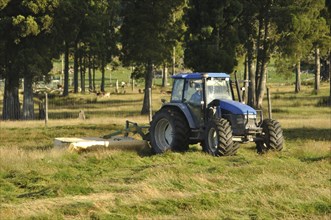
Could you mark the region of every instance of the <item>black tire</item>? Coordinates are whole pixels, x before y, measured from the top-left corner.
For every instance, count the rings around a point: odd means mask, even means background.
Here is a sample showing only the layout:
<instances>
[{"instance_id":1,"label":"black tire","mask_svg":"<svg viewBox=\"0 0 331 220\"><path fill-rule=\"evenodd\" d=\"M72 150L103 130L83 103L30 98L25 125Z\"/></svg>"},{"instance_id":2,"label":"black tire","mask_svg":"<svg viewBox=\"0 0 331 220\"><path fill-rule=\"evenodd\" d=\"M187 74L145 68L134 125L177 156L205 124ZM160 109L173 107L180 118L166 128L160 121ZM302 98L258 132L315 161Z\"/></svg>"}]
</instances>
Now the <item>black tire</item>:
<instances>
[{"instance_id":1,"label":"black tire","mask_svg":"<svg viewBox=\"0 0 331 220\"><path fill-rule=\"evenodd\" d=\"M231 151L232 152L230 152L226 155L234 155L236 154L238 149L239 149L240 145L240 143L238 142L233 142L233 147ZM201 146L203 151L207 153L211 153L210 152L206 146L206 144L204 140L202 143L201 141Z\"/></svg>"},{"instance_id":2,"label":"black tire","mask_svg":"<svg viewBox=\"0 0 331 220\"><path fill-rule=\"evenodd\" d=\"M232 131L230 123L225 119L213 118L215 119L210 120L208 124L207 125L205 134L204 143L202 144L203 150L214 156L226 156L235 155L239 147L238 143L233 142Z\"/></svg>"},{"instance_id":3,"label":"black tire","mask_svg":"<svg viewBox=\"0 0 331 220\"><path fill-rule=\"evenodd\" d=\"M281 151L283 148L284 139L283 136L283 132L279 122L275 120L269 119L264 119L261 126L263 131L263 141L256 142L257 149L258 153L264 153L268 151L268 150Z\"/></svg>"},{"instance_id":4,"label":"black tire","mask_svg":"<svg viewBox=\"0 0 331 220\"><path fill-rule=\"evenodd\" d=\"M188 150L189 146L189 134L190 132L188 124L184 115L176 109L164 108L157 112L153 117L150 128L149 133L150 131L150 143L155 154L156 153L163 153L166 151L170 150L183 152Z\"/></svg>"}]
</instances>

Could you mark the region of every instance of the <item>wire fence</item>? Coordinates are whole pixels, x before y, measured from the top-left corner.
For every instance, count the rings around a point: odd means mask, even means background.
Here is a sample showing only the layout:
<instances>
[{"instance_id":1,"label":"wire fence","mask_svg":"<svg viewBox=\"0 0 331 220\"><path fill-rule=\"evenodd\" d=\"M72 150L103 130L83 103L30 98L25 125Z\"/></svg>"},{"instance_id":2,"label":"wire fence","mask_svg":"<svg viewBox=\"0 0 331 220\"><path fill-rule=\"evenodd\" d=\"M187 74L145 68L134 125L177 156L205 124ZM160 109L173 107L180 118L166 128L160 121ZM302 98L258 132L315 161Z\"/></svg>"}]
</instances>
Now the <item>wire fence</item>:
<instances>
[{"instance_id":1,"label":"wire fence","mask_svg":"<svg viewBox=\"0 0 331 220\"><path fill-rule=\"evenodd\" d=\"M48 119L86 119L108 117L125 117L137 115L141 109L143 96L139 93L135 94L136 99L129 100L122 94L113 94L107 93L101 96L96 94L73 95L69 95L69 97L62 97L55 94L39 94L38 97L34 97L34 119L39 120L44 120L48 115ZM3 106L1 102L1 108L0 116L2 119L2 110ZM21 110L22 112L22 102L20 102Z\"/></svg>"},{"instance_id":2,"label":"wire fence","mask_svg":"<svg viewBox=\"0 0 331 220\"><path fill-rule=\"evenodd\" d=\"M46 117L51 120L64 119L89 119L109 117L130 117L139 115L142 108L144 96L143 82L136 83L131 81L123 83L113 79L113 82L108 84L105 92L93 91L94 92L88 91L84 93L73 94L73 88L70 88L69 96L65 97L62 96L63 88L57 88L56 85L51 88L50 84L46 86L39 83L34 86L34 120L45 120ZM162 91L159 89L153 89L157 94L155 98L156 102L160 102L161 98L170 99L170 95L169 91ZM0 121L2 117L4 84L4 79L0 83ZM21 110L22 112L23 94L23 88L20 88L20 102ZM157 108L161 106L153 106Z\"/></svg>"}]
</instances>

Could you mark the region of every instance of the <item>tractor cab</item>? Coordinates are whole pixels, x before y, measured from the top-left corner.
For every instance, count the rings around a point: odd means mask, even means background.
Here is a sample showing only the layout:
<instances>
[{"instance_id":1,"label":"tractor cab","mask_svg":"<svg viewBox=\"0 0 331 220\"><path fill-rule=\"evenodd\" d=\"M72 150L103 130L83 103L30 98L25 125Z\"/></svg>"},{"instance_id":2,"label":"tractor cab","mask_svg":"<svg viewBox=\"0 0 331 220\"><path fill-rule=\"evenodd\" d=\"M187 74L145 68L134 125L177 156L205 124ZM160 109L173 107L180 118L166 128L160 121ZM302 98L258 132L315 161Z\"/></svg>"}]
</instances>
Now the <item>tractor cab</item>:
<instances>
[{"instance_id":1,"label":"tractor cab","mask_svg":"<svg viewBox=\"0 0 331 220\"><path fill-rule=\"evenodd\" d=\"M192 128L203 128L212 117L227 118L233 127L235 134L241 135L244 131L245 128L238 126L238 121L242 121L244 123L245 118L256 118L256 110L239 102L234 101L234 95L229 74L222 73L192 73L190 74L181 74L174 76L174 83L171 100L171 103L182 103L189 110L193 120L193 124Z\"/></svg>"},{"instance_id":2,"label":"tractor cab","mask_svg":"<svg viewBox=\"0 0 331 220\"><path fill-rule=\"evenodd\" d=\"M196 73L189 74L181 74L173 76L174 80L173 89L171 99L171 103L182 103L187 106L192 116L194 123L193 127L198 128L203 127L207 118L205 114L205 109L209 106L212 101L217 100L233 100L233 95L230 82L230 75L223 73L210 73L206 74Z\"/></svg>"},{"instance_id":3,"label":"tractor cab","mask_svg":"<svg viewBox=\"0 0 331 220\"><path fill-rule=\"evenodd\" d=\"M204 104L205 100L208 104L215 99L222 99L233 100L233 96L230 81L230 76L224 73L210 73L206 74L196 73L192 73L190 74L181 74L173 76L174 81L172 93L171 102L181 102L185 103L185 102L189 101L191 96L198 93L201 93L201 103L199 104Z\"/></svg>"}]
</instances>

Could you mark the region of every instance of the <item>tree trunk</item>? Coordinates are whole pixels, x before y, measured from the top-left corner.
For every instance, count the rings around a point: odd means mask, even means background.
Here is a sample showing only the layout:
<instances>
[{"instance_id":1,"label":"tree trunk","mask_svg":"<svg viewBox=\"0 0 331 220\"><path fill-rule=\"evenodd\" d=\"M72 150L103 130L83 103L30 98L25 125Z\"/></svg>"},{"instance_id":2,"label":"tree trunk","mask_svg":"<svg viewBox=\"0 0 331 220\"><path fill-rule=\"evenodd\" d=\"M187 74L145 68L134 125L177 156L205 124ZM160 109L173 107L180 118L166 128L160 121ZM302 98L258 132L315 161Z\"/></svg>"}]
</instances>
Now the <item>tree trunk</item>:
<instances>
[{"instance_id":1,"label":"tree trunk","mask_svg":"<svg viewBox=\"0 0 331 220\"><path fill-rule=\"evenodd\" d=\"M105 92L105 63L104 58L102 58L101 65L101 71L102 75L101 80L101 92Z\"/></svg>"},{"instance_id":2,"label":"tree trunk","mask_svg":"<svg viewBox=\"0 0 331 220\"><path fill-rule=\"evenodd\" d=\"M262 109L263 100L265 93L266 88L266 84L267 78L266 79L267 69L267 63L265 62L262 67L261 71L264 71L261 74L260 82L259 83L258 94L259 94L257 98L257 107L258 109Z\"/></svg>"},{"instance_id":3,"label":"tree trunk","mask_svg":"<svg viewBox=\"0 0 331 220\"><path fill-rule=\"evenodd\" d=\"M64 81L63 96L68 96L69 94L69 46L67 42L65 42L65 50L64 67Z\"/></svg>"},{"instance_id":4,"label":"tree trunk","mask_svg":"<svg viewBox=\"0 0 331 220\"><path fill-rule=\"evenodd\" d=\"M261 70L261 56L262 50L261 45L263 26L263 21L262 14L259 18L258 37L257 36L256 51L256 62L255 79L255 89L256 95L255 93L256 98L259 97L258 96L257 91L258 93L258 87L260 78ZM257 98L255 101L254 105L256 108L257 104Z\"/></svg>"},{"instance_id":5,"label":"tree trunk","mask_svg":"<svg viewBox=\"0 0 331 220\"><path fill-rule=\"evenodd\" d=\"M263 45L263 49L261 52L261 59L260 64L261 62L260 71L260 75L258 83L257 98L257 105L256 105L258 109L262 109L263 98L264 98L266 88L267 74L267 65L269 61L269 45L268 41L269 33L269 17L267 13L265 20L264 21L264 30Z\"/></svg>"},{"instance_id":6,"label":"tree trunk","mask_svg":"<svg viewBox=\"0 0 331 220\"><path fill-rule=\"evenodd\" d=\"M5 80L5 87L3 105L3 120L19 120L20 118L20 113L19 92L19 79L18 75L14 73L10 73L10 69Z\"/></svg>"},{"instance_id":7,"label":"tree trunk","mask_svg":"<svg viewBox=\"0 0 331 220\"><path fill-rule=\"evenodd\" d=\"M88 76L89 86L89 90L90 92L93 91L92 78L91 62L91 57L89 53L88 60Z\"/></svg>"},{"instance_id":8,"label":"tree trunk","mask_svg":"<svg viewBox=\"0 0 331 220\"><path fill-rule=\"evenodd\" d=\"M85 57L84 59L83 54L80 58L80 67L81 83L81 93L85 93L85 67L86 69L85 64Z\"/></svg>"},{"instance_id":9,"label":"tree trunk","mask_svg":"<svg viewBox=\"0 0 331 220\"><path fill-rule=\"evenodd\" d=\"M243 100L246 105L248 102L248 94L249 72L248 58L247 53L245 57L244 68L244 90L245 88L243 95Z\"/></svg>"},{"instance_id":10,"label":"tree trunk","mask_svg":"<svg viewBox=\"0 0 331 220\"><path fill-rule=\"evenodd\" d=\"M145 84L144 97L143 104L141 112L142 115L146 115L149 114L149 93L148 89L152 87L153 75L153 66L151 62L150 61L147 65L146 71L145 74Z\"/></svg>"},{"instance_id":11,"label":"tree trunk","mask_svg":"<svg viewBox=\"0 0 331 220\"><path fill-rule=\"evenodd\" d=\"M331 50L329 53L329 85L330 83L329 91L330 89L329 94L330 92L329 97L329 103L331 106Z\"/></svg>"},{"instance_id":12,"label":"tree trunk","mask_svg":"<svg viewBox=\"0 0 331 220\"><path fill-rule=\"evenodd\" d=\"M174 45L173 49L172 58L172 67L171 74L174 75L175 74L175 70L176 56L176 48Z\"/></svg>"},{"instance_id":13,"label":"tree trunk","mask_svg":"<svg viewBox=\"0 0 331 220\"><path fill-rule=\"evenodd\" d=\"M92 78L93 90L94 92L96 89L95 78L96 74L95 70L96 71L95 63L95 59L93 56L92 65L93 79Z\"/></svg>"},{"instance_id":14,"label":"tree trunk","mask_svg":"<svg viewBox=\"0 0 331 220\"><path fill-rule=\"evenodd\" d=\"M168 69L166 65L164 64L163 70L162 73L162 87L166 87L168 83Z\"/></svg>"},{"instance_id":15,"label":"tree trunk","mask_svg":"<svg viewBox=\"0 0 331 220\"><path fill-rule=\"evenodd\" d=\"M79 54L77 46L77 43L75 43L74 54L74 75L73 79L74 83L74 93L78 93L78 72L79 64L78 62Z\"/></svg>"},{"instance_id":16,"label":"tree trunk","mask_svg":"<svg viewBox=\"0 0 331 220\"><path fill-rule=\"evenodd\" d=\"M254 60L253 53L253 41L251 40L252 41L248 43L247 53L248 61L247 59L248 65L248 71L250 83L248 91L248 105L252 106L250 107L255 107L256 93L256 89L255 72L253 66L253 58Z\"/></svg>"},{"instance_id":17,"label":"tree trunk","mask_svg":"<svg viewBox=\"0 0 331 220\"><path fill-rule=\"evenodd\" d=\"M24 79L24 88L23 107L23 113L22 118L25 120L33 120L34 118L34 107L33 94L33 90L32 86L33 82L33 78L31 75L27 74Z\"/></svg>"},{"instance_id":18,"label":"tree trunk","mask_svg":"<svg viewBox=\"0 0 331 220\"><path fill-rule=\"evenodd\" d=\"M295 89L295 93L299 93L301 89L301 62L299 59L296 64L296 76Z\"/></svg>"},{"instance_id":19,"label":"tree trunk","mask_svg":"<svg viewBox=\"0 0 331 220\"><path fill-rule=\"evenodd\" d=\"M321 68L320 61L320 51L318 47L315 47L315 82L314 89L316 94L319 93L320 87L320 66Z\"/></svg>"}]
</instances>

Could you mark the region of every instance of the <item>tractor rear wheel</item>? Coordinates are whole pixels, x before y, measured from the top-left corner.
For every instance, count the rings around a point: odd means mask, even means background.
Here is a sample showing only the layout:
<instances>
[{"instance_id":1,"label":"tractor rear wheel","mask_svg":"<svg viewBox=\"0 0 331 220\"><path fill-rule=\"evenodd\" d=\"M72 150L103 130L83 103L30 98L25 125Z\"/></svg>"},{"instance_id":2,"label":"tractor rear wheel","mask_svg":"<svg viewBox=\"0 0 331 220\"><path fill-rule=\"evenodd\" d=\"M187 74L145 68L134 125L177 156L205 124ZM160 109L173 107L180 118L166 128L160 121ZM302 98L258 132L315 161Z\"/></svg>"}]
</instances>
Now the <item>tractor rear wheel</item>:
<instances>
[{"instance_id":1,"label":"tractor rear wheel","mask_svg":"<svg viewBox=\"0 0 331 220\"><path fill-rule=\"evenodd\" d=\"M269 151L267 150L281 151L283 148L283 143L284 141L282 129L279 122L275 120L269 119L264 119L261 126L263 131L263 141L260 141L256 142L257 148L258 153L263 153Z\"/></svg>"},{"instance_id":2,"label":"tractor rear wheel","mask_svg":"<svg viewBox=\"0 0 331 220\"><path fill-rule=\"evenodd\" d=\"M177 110L169 108L164 108L157 112L153 117L150 128L150 141L152 148L155 153L163 153L168 150L181 151L187 151L189 144L189 132L190 132L188 124L185 117L182 113Z\"/></svg>"},{"instance_id":3,"label":"tractor rear wheel","mask_svg":"<svg viewBox=\"0 0 331 220\"><path fill-rule=\"evenodd\" d=\"M203 150L214 156L226 156L235 155L239 147L239 143L234 143L232 137L232 131L230 123L225 119L213 118L215 119L210 120L208 124L207 124L204 142L203 145Z\"/></svg>"}]
</instances>

